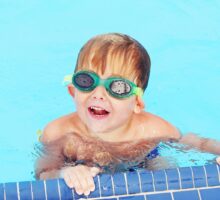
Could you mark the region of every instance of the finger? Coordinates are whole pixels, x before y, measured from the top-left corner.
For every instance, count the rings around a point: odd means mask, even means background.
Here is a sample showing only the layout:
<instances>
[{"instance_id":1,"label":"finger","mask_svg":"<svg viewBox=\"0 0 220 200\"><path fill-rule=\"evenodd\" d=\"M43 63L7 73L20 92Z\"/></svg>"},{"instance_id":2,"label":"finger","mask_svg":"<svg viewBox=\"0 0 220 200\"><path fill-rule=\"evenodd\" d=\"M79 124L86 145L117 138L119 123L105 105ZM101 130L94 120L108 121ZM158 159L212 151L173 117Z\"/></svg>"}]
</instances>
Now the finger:
<instances>
[{"instance_id":1,"label":"finger","mask_svg":"<svg viewBox=\"0 0 220 200\"><path fill-rule=\"evenodd\" d=\"M80 181L77 176L76 177L77 171L73 168L68 169L64 174L63 172L64 176L64 179L66 183L70 188L74 188L77 194L79 194L79 195L83 194L83 191L81 186Z\"/></svg>"},{"instance_id":2,"label":"finger","mask_svg":"<svg viewBox=\"0 0 220 200\"><path fill-rule=\"evenodd\" d=\"M96 167L91 167L93 168L90 168L91 175L94 177L100 172L100 169Z\"/></svg>"},{"instance_id":3,"label":"finger","mask_svg":"<svg viewBox=\"0 0 220 200\"><path fill-rule=\"evenodd\" d=\"M64 180L67 185L69 188L73 188L74 186L74 184L70 175L68 172L64 172L63 175Z\"/></svg>"},{"instance_id":4,"label":"finger","mask_svg":"<svg viewBox=\"0 0 220 200\"><path fill-rule=\"evenodd\" d=\"M93 177L91 177L91 174L88 178L87 176L87 181L89 189L89 191L94 191L95 189L95 185Z\"/></svg>"},{"instance_id":5,"label":"finger","mask_svg":"<svg viewBox=\"0 0 220 200\"><path fill-rule=\"evenodd\" d=\"M88 181L89 177L92 178L90 173L87 167L83 166L80 166L77 170L77 171L76 175L83 193L86 195L88 195L90 192L89 183Z\"/></svg>"},{"instance_id":6,"label":"finger","mask_svg":"<svg viewBox=\"0 0 220 200\"><path fill-rule=\"evenodd\" d=\"M71 174L72 182L73 182L73 186L77 194L82 195L83 193L83 191L80 181L75 173L75 172Z\"/></svg>"}]
</instances>

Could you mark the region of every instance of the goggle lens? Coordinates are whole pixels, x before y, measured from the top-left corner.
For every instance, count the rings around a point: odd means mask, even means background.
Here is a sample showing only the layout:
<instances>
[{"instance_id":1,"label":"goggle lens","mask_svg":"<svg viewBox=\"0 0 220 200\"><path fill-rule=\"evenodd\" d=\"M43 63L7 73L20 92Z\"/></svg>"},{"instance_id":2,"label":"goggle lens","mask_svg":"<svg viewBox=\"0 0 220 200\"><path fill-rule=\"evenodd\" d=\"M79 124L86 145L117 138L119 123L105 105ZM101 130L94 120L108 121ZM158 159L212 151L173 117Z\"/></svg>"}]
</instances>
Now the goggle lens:
<instances>
[{"instance_id":1,"label":"goggle lens","mask_svg":"<svg viewBox=\"0 0 220 200\"><path fill-rule=\"evenodd\" d=\"M86 89L90 88L92 85L93 87L94 81L93 77L86 73L81 73L74 77L74 81L73 79L74 84L76 84L79 88Z\"/></svg>"},{"instance_id":2,"label":"goggle lens","mask_svg":"<svg viewBox=\"0 0 220 200\"><path fill-rule=\"evenodd\" d=\"M115 80L117 81L112 81L111 85L110 83L110 88L112 92L118 95L124 95L130 93L131 89L131 86L129 84L122 80Z\"/></svg>"}]
</instances>

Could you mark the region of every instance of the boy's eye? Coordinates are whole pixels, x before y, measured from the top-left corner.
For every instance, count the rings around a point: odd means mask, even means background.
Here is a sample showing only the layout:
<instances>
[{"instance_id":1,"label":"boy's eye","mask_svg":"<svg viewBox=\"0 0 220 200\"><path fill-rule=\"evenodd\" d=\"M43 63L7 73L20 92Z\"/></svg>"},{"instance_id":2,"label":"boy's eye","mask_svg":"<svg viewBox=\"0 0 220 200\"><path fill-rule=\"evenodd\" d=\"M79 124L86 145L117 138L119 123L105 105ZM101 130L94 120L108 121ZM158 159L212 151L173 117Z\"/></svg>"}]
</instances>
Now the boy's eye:
<instances>
[{"instance_id":1,"label":"boy's eye","mask_svg":"<svg viewBox=\"0 0 220 200\"><path fill-rule=\"evenodd\" d=\"M75 83L81 87L91 87L89 86L93 85L94 81L92 77L86 74L81 74L76 77L75 78Z\"/></svg>"},{"instance_id":2,"label":"boy's eye","mask_svg":"<svg viewBox=\"0 0 220 200\"><path fill-rule=\"evenodd\" d=\"M125 94L130 92L131 90L131 86L127 83L125 81L121 81L119 80L117 81L113 81L110 86L111 90L115 93L120 94Z\"/></svg>"}]
</instances>

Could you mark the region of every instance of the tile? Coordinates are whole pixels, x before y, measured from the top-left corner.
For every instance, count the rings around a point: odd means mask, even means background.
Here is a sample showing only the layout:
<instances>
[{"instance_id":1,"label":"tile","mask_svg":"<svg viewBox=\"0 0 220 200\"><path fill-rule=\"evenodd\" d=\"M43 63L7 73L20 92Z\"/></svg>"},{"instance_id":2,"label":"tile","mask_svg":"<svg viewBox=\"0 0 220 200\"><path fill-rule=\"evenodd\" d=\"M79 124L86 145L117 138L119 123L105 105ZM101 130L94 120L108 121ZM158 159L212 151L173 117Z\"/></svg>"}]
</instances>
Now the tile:
<instances>
[{"instance_id":1,"label":"tile","mask_svg":"<svg viewBox=\"0 0 220 200\"><path fill-rule=\"evenodd\" d=\"M145 200L144 195L134 195L136 196L132 195L133 196L130 195L126 197L120 197L119 200Z\"/></svg>"},{"instance_id":2,"label":"tile","mask_svg":"<svg viewBox=\"0 0 220 200\"><path fill-rule=\"evenodd\" d=\"M46 188L47 200L59 200L60 198L58 190L58 183L56 179L52 180L47 180L46 183Z\"/></svg>"},{"instance_id":3,"label":"tile","mask_svg":"<svg viewBox=\"0 0 220 200\"><path fill-rule=\"evenodd\" d=\"M126 173L127 181L128 189L128 193L131 194L138 193L142 192L140 190L140 185L138 175L136 171L132 172L130 172Z\"/></svg>"},{"instance_id":4,"label":"tile","mask_svg":"<svg viewBox=\"0 0 220 200\"><path fill-rule=\"evenodd\" d=\"M17 184L16 182L14 183L5 183L5 193L6 199L11 199L15 200L19 199L17 191Z\"/></svg>"},{"instance_id":5,"label":"tile","mask_svg":"<svg viewBox=\"0 0 220 200\"><path fill-rule=\"evenodd\" d=\"M165 170L166 172L168 184L168 189L171 190L180 189L180 182L179 177L180 179L177 169L167 169Z\"/></svg>"},{"instance_id":6,"label":"tile","mask_svg":"<svg viewBox=\"0 0 220 200\"><path fill-rule=\"evenodd\" d=\"M153 174L149 171L148 171L142 170L144 171L139 171L141 182L142 193L143 192L150 192L155 191L153 180L152 175Z\"/></svg>"},{"instance_id":7,"label":"tile","mask_svg":"<svg viewBox=\"0 0 220 200\"><path fill-rule=\"evenodd\" d=\"M5 193L6 199L10 199L17 200L19 199L17 191L17 183L5 183Z\"/></svg>"},{"instance_id":8,"label":"tile","mask_svg":"<svg viewBox=\"0 0 220 200\"><path fill-rule=\"evenodd\" d=\"M217 169L217 165L207 165L203 166L205 167L207 178L208 186L215 186L220 185L219 181L219 177Z\"/></svg>"},{"instance_id":9,"label":"tile","mask_svg":"<svg viewBox=\"0 0 220 200\"><path fill-rule=\"evenodd\" d=\"M32 182L21 182L20 181L19 186L20 200L32 199L31 183Z\"/></svg>"},{"instance_id":10,"label":"tile","mask_svg":"<svg viewBox=\"0 0 220 200\"><path fill-rule=\"evenodd\" d=\"M58 190L60 190L60 193L61 199L74 199L74 194L72 190L72 189L69 188L65 183L63 179L58 179Z\"/></svg>"},{"instance_id":11,"label":"tile","mask_svg":"<svg viewBox=\"0 0 220 200\"><path fill-rule=\"evenodd\" d=\"M177 200L200 200L199 195L197 190L196 189L194 190L188 191L184 191L174 192L173 195L174 199Z\"/></svg>"},{"instance_id":12,"label":"tile","mask_svg":"<svg viewBox=\"0 0 220 200\"><path fill-rule=\"evenodd\" d=\"M153 171L153 176L154 180L155 188L156 191L160 191L167 190L168 187L167 184L165 172L164 170L160 170L156 171Z\"/></svg>"},{"instance_id":13,"label":"tile","mask_svg":"<svg viewBox=\"0 0 220 200\"><path fill-rule=\"evenodd\" d=\"M193 167L192 168L194 181L195 187L206 187L207 185L206 181L206 177L205 173L204 168L203 166L195 166Z\"/></svg>"},{"instance_id":14,"label":"tile","mask_svg":"<svg viewBox=\"0 0 220 200\"><path fill-rule=\"evenodd\" d=\"M160 194L156 194L146 195L147 200L172 200L172 197L170 193L162 193Z\"/></svg>"},{"instance_id":15,"label":"tile","mask_svg":"<svg viewBox=\"0 0 220 200\"><path fill-rule=\"evenodd\" d=\"M3 184L0 184L0 200L2 199L3 200L4 198L4 188Z\"/></svg>"},{"instance_id":16,"label":"tile","mask_svg":"<svg viewBox=\"0 0 220 200\"><path fill-rule=\"evenodd\" d=\"M189 188L193 188L194 187L192 177L192 172L190 168L188 167L181 167L183 168L178 168L180 173L181 183L183 189Z\"/></svg>"},{"instance_id":17,"label":"tile","mask_svg":"<svg viewBox=\"0 0 220 200\"><path fill-rule=\"evenodd\" d=\"M104 196L109 196L113 195L113 192L112 179L110 174L102 174L99 176L100 178L101 194L102 198Z\"/></svg>"},{"instance_id":18,"label":"tile","mask_svg":"<svg viewBox=\"0 0 220 200\"><path fill-rule=\"evenodd\" d=\"M219 200L220 198L220 187L218 188L203 189L199 190L201 198L203 199L201 200Z\"/></svg>"},{"instance_id":19,"label":"tile","mask_svg":"<svg viewBox=\"0 0 220 200\"><path fill-rule=\"evenodd\" d=\"M45 194L44 181L42 180L38 181L35 181L31 182L32 186L33 195L34 199L39 199L44 200L46 199Z\"/></svg>"},{"instance_id":20,"label":"tile","mask_svg":"<svg viewBox=\"0 0 220 200\"><path fill-rule=\"evenodd\" d=\"M113 177L113 181L114 185L115 195L127 194L125 180L124 174L122 173L116 173L111 177Z\"/></svg>"}]
</instances>

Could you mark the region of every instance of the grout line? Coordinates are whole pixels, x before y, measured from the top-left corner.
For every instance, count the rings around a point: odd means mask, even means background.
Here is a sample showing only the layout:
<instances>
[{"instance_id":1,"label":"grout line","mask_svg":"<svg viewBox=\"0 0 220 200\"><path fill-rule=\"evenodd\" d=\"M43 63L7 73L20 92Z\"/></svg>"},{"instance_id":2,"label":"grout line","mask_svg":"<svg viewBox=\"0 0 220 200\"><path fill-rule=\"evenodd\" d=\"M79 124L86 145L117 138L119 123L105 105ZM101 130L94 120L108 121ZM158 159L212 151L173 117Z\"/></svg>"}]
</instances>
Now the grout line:
<instances>
[{"instance_id":1,"label":"grout line","mask_svg":"<svg viewBox=\"0 0 220 200\"><path fill-rule=\"evenodd\" d=\"M139 170L137 170L137 172L139 183L139 187L141 193L142 191L142 187L141 180L139 172Z\"/></svg>"},{"instance_id":2,"label":"grout line","mask_svg":"<svg viewBox=\"0 0 220 200\"><path fill-rule=\"evenodd\" d=\"M199 188L197 191L198 191L199 200L202 200Z\"/></svg>"},{"instance_id":3,"label":"grout line","mask_svg":"<svg viewBox=\"0 0 220 200\"><path fill-rule=\"evenodd\" d=\"M151 171L152 181L154 192L156 191L155 186L154 178L153 173L151 170L150 173Z\"/></svg>"},{"instance_id":4,"label":"grout line","mask_svg":"<svg viewBox=\"0 0 220 200\"><path fill-rule=\"evenodd\" d=\"M168 179L167 175L166 170L164 170L166 182L166 190L168 190Z\"/></svg>"},{"instance_id":5,"label":"grout line","mask_svg":"<svg viewBox=\"0 0 220 200\"><path fill-rule=\"evenodd\" d=\"M57 184L58 190L59 200L61 200L61 193L60 188L59 179L57 179Z\"/></svg>"},{"instance_id":6,"label":"grout line","mask_svg":"<svg viewBox=\"0 0 220 200\"><path fill-rule=\"evenodd\" d=\"M177 169L179 181L179 185L181 190L182 190L182 181L179 169L178 167Z\"/></svg>"},{"instance_id":7,"label":"grout line","mask_svg":"<svg viewBox=\"0 0 220 200\"><path fill-rule=\"evenodd\" d=\"M47 193L46 180L43 181L44 185L45 197L46 200L47 200Z\"/></svg>"},{"instance_id":8,"label":"grout line","mask_svg":"<svg viewBox=\"0 0 220 200\"><path fill-rule=\"evenodd\" d=\"M4 196L4 200L6 200L6 194L5 187L5 183L3 183Z\"/></svg>"},{"instance_id":9,"label":"grout line","mask_svg":"<svg viewBox=\"0 0 220 200\"><path fill-rule=\"evenodd\" d=\"M113 196L115 196L115 188L113 176L111 175L112 186L113 192Z\"/></svg>"},{"instance_id":10,"label":"grout line","mask_svg":"<svg viewBox=\"0 0 220 200\"><path fill-rule=\"evenodd\" d=\"M216 164L216 166L218 174L218 180L220 184L220 177L218 164Z\"/></svg>"},{"instance_id":11,"label":"grout line","mask_svg":"<svg viewBox=\"0 0 220 200\"><path fill-rule=\"evenodd\" d=\"M30 182L31 194L31 199L34 200L33 190L32 181Z\"/></svg>"},{"instance_id":12,"label":"grout line","mask_svg":"<svg viewBox=\"0 0 220 200\"><path fill-rule=\"evenodd\" d=\"M205 175L206 186L208 187L208 181L207 172L205 166L203 166L204 171Z\"/></svg>"},{"instance_id":13,"label":"grout line","mask_svg":"<svg viewBox=\"0 0 220 200\"><path fill-rule=\"evenodd\" d=\"M128 188L127 176L126 175L128 174L124 173L123 173L125 181L125 186L127 194L128 195L129 195Z\"/></svg>"},{"instance_id":14,"label":"grout line","mask_svg":"<svg viewBox=\"0 0 220 200\"><path fill-rule=\"evenodd\" d=\"M102 194L102 189L104 190L104 187L102 187L102 185L101 185L101 181L100 181L100 186L99 186L100 187L100 197L103 197L103 194ZM100 178L100 177L99 177ZM99 180L100 180L100 179Z\"/></svg>"},{"instance_id":15,"label":"grout line","mask_svg":"<svg viewBox=\"0 0 220 200\"><path fill-rule=\"evenodd\" d=\"M74 189L71 189L72 193L73 200L75 200L75 196Z\"/></svg>"},{"instance_id":16,"label":"grout line","mask_svg":"<svg viewBox=\"0 0 220 200\"><path fill-rule=\"evenodd\" d=\"M191 171L192 177L193 188L195 188L194 175L192 167L191 166L189 167Z\"/></svg>"},{"instance_id":17,"label":"grout line","mask_svg":"<svg viewBox=\"0 0 220 200\"><path fill-rule=\"evenodd\" d=\"M99 174L97 177L99 190L99 194L100 198L102 197L101 194L101 187Z\"/></svg>"},{"instance_id":18,"label":"grout line","mask_svg":"<svg viewBox=\"0 0 220 200\"><path fill-rule=\"evenodd\" d=\"M171 195L171 199L174 200L173 192L170 192Z\"/></svg>"},{"instance_id":19,"label":"grout line","mask_svg":"<svg viewBox=\"0 0 220 200\"><path fill-rule=\"evenodd\" d=\"M16 185L17 194L18 200L20 200L20 195L19 186L19 182L17 182Z\"/></svg>"}]
</instances>

